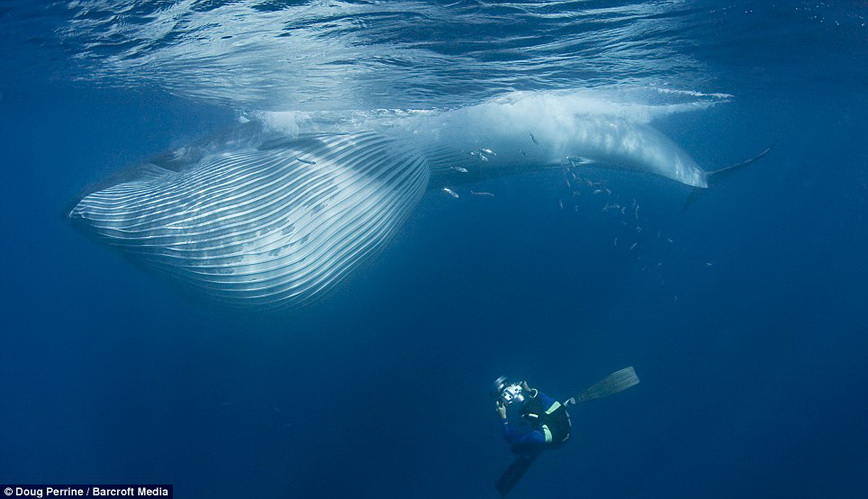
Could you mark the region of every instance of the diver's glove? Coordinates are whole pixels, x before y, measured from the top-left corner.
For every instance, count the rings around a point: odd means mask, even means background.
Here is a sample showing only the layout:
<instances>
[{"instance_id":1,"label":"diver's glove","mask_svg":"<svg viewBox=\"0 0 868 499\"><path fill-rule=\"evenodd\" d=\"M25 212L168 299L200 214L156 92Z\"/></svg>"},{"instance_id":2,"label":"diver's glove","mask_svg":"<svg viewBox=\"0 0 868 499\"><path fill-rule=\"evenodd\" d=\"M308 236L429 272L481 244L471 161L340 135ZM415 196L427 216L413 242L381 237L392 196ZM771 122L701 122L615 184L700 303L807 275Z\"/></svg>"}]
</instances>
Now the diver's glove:
<instances>
[{"instance_id":1,"label":"diver's glove","mask_svg":"<svg viewBox=\"0 0 868 499\"><path fill-rule=\"evenodd\" d=\"M497 411L501 418L501 419L506 420L507 418L507 413L506 406L502 401L498 400L497 402L496 400Z\"/></svg>"}]
</instances>

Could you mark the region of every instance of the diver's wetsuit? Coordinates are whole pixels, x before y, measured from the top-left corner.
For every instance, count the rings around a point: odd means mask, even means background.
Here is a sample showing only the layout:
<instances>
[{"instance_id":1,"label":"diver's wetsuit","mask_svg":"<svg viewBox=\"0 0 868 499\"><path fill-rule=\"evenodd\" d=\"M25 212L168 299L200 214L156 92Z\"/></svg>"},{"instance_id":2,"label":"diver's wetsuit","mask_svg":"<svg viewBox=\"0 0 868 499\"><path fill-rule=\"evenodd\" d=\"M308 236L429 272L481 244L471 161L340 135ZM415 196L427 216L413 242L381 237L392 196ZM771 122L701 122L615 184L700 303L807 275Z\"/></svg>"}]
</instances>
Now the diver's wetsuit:
<instances>
[{"instance_id":1,"label":"diver's wetsuit","mask_svg":"<svg viewBox=\"0 0 868 499\"><path fill-rule=\"evenodd\" d=\"M511 447L512 452L522 455L537 453L547 449L560 447L569 437L570 429L569 417L565 408L558 402L538 390L533 389L534 395L525 402L527 410L529 405L531 410L524 412L540 413L538 417L539 424L534 425L533 430L525 432L516 431L511 428L507 418L502 418L502 429L504 437Z\"/></svg>"}]
</instances>

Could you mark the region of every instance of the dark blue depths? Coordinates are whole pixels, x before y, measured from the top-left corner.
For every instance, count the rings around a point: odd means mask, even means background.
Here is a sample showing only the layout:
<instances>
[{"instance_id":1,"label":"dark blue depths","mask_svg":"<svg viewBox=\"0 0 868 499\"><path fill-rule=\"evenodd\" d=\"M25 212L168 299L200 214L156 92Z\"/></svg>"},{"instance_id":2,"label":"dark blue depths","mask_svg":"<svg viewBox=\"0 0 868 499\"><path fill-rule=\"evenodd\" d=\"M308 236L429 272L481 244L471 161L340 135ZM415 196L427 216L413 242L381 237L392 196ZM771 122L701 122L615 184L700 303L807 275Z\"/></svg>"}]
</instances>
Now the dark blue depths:
<instances>
[{"instance_id":1,"label":"dark blue depths","mask_svg":"<svg viewBox=\"0 0 868 499\"><path fill-rule=\"evenodd\" d=\"M703 112L669 118L658 125L705 165L735 162L777 141L772 154L682 209L690 193L677 184L653 178L590 169L582 175L607 182L614 194L642 206L642 233L628 233L593 200L573 198L556 169L465 187L459 200L432 190L382 255L319 304L283 318L236 317L212 310L85 239L62 220L63 209L80 187L118 167L222 128L234 120L232 111L165 95L156 90L91 88L45 77L31 86L10 79L0 90L0 146L6 189L0 198L3 266L0 348L0 482L172 482L181 497L495 497L493 481L511 460L486 389L501 374L524 377L553 396L567 398L616 368L633 365L643 382L633 390L573 409L574 436L567 447L543 456L513 492L515 498L562 494L572 497L861 497L868 489L861 477L868 460L867 428L868 326L868 157L865 82L844 68L858 48L823 63L813 56L803 75L752 45L704 55L735 102ZM470 188L496 193L494 198L468 196ZM741 50L754 64L732 57Z\"/></svg>"}]
</instances>

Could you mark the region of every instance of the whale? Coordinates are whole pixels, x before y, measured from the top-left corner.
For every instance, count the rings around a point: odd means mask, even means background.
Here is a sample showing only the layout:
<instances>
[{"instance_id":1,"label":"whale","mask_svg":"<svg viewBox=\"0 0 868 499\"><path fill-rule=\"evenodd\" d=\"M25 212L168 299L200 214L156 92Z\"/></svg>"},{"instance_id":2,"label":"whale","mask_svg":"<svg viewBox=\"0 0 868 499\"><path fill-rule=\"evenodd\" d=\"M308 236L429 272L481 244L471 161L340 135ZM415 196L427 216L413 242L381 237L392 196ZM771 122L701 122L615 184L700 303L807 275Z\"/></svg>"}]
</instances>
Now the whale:
<instances>
[{"instance_id":1,"label":"whale","mask_svg":"<svg viewBox=\"0 0 868 499\"><path fill-rule=\"evenodd\" d=\"M655 174L695 188L706 188L717 171L704 171L681 147L649 124L620 116L581 112L565 106L525 99L495 102L440 112L415 113L379 122L356 121L363 131L285 130L263 121L251 121L225 133L168 152L128 168L90 188L73 200L66 216L81 231L148 270L162 276L210 302L229 309L255 311L296 309L324 296L383 249L427 191L457 184L551 167L585 163Z\"/></svg>"}]
</instances>

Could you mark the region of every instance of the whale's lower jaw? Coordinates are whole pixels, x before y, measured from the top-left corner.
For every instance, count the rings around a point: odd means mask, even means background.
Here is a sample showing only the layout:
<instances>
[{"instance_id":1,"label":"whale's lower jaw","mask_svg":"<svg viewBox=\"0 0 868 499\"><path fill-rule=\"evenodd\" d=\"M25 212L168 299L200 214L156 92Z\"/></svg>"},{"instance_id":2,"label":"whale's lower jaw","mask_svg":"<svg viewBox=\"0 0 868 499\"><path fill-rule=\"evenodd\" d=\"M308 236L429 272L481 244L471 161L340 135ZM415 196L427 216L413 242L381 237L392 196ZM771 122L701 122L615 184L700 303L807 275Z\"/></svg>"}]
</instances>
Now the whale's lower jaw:
<instances>
[{"instance_id":1,"label":"whale's lower jaw","mask_svg":"<svg viewBox=\"0 0 868 499\"><path fill-rule=\"evenodd\" d=\"M376 133L294 138L265 148L249 146L236 150L209 153L176 171L149 164L139 169L138 177L89 194L78 201L68 216L90 234L152 270L195 289L214 301L233 308L286 308L305 304L321 296L384 246L421 198L428 183L428 169L423 157Z\"/></svg>"}]
</instances>

